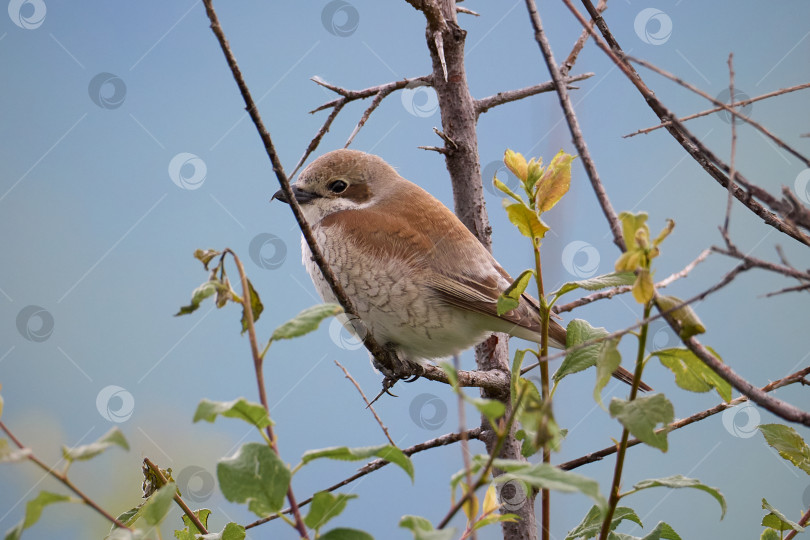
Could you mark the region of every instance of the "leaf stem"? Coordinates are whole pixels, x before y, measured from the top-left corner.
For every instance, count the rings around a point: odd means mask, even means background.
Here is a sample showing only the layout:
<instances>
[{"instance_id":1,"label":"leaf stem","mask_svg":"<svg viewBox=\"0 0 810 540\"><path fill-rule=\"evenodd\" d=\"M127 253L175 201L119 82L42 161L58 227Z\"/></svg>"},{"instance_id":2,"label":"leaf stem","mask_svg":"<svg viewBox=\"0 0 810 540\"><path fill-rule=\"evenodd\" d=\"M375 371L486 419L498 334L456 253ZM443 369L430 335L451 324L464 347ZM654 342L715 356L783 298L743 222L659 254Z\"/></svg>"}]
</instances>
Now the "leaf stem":
<instances>
[{"instance_id":1,"label":"leaf stem","mask_svg":"<svg viewBox=\"0 0 810 540\"><path fill-rule=\"evenodd\" d=\"M132 530L102 508L77 487L65 474L55 470L55 468L48 466L32 453L27 456L27 459L34 463L47 473L63 484L76 495L82 499L82 502L88 505L117 527L131 531ZM24 449L25 447L13 434L1 420L0 427L18 448Z\"/></svg>"},{"instance_id":2,"label":"leaf stem","mask_svg":"<svg viewBox=\"0 0 810 540\"><path fill-rule=\"evenodd\" d=\"M624 460L628 444L629 430L624 427L618 448L616 462L607 510L600 533L600 540L606 540L610 531L610 527L616 507L621 496L619 492ZM629 400L632 401L636 398L643 371L648 328L648 324L644 324L641 328L638 345L638 349L635 368ZM650 315L653 303L648 301L644 306L643 320L646 320Z\"/></svg>"},{"instance_id":3,"label":"leaf stem","mask_svg":"<svg viewBox=\"0 0 810 540\"><path fill-rule=\"evenodd\" d=\"M549 324L550 311L545 297L542 273L541 257L537 240L532 239L535 262L535 274L538 297L540 303L541 333L540 355L543 359L548 356ZM541 492L541 540L549 540L550 536L550 491L544 488ZM541 395L544 403L550 398L549 383L549 371L548 362L540 362L541 388ZM551 463L551 449L547 443L543 447L543 463Z\"/></svg>"}]
</instances>

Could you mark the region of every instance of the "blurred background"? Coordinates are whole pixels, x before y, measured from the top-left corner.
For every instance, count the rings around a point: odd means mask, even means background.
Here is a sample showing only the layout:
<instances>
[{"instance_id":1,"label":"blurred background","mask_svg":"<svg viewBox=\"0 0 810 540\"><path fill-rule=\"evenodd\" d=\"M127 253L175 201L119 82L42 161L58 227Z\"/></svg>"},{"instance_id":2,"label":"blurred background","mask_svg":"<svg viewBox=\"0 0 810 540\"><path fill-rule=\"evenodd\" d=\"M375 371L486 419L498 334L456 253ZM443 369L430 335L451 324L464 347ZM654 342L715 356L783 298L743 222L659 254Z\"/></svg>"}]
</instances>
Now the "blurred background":
<instances>
[{"instance_id":1,"label":"blurred background","mask_svg":"<svg viewBox=\"0 0 810 540\"><path fill-rule=\"evenodd\" d=\"M60 464L60 447L90 443L116 425L132 444L70 468L73 480L115 516L140 502L142 457L171 468L192 508L211 508L211 530L256 519L244 506L226 502L216 486L216 461L258 436L241 421L191 424L199 400L258 399L247 338L239 335L239 308L214 309L209 302L190 317L172 317L207 275L191 254L198 248L233 248L241 257L266 306L257 328L262 342L280 324L319 300L300 262L299 233L287 206L268 201L279 186L199 2L112 3L96 1L12 0L0 22L0 231L0 382L5 403L3 422L46 463ZM422 15L403 1L334 0L313 2L218 2L221 24L289 172L329 113L307 113L336 96L308 79L314 76L353 90L430 72ZM649 212L651 229L656 235L669 217L678 224L656 260L658 280L680 269L711 244L719 244L727 194L662 130L628 139L621 136L657 122L639 94L601 52L588 43L571 73L594 72L571 93L587 141L615 209ZM777 3L611 2L605 17L624 49L681 76L714 96L728 95L728 53L735 53L737 101L808 81L810 4L791 0ZM810 479L768 448L755 426L775 419L757 407L739 407L669 435L669 453L641 446L630 450L623 484L680 473L720 488L729 501L726 518L706 493L657 490L621 502L635 508L648 531L663 519L684 538L735 538L759 536L762 496L795 521L810 504ZM383 444L384 435L334 361L341 361L371 396L380 386L366 353L338 324L328 321L306 338L273 344L266 362L268 394L284 461L295 464L307 449ZM806 293L763 298L764 294L796 283L752 270L695 307L709 330L703 339L745 378L760 386L806 366L810 352ZM497 107L480 117L478 137L496 258L514 275L533 264L530 247L505 218L490 178L513 182L500 163L505 148L549 159L561 148L575 154L555 93ZM411 538L397 523L404 513L439 521L450 506L449 476L463 467L459 445L415 455L415 485L396 467L387 467L340 490L359 495L331 525L361 528L380 538ZM464 3L482 16L459 15L467 34L466 76L476 99L549 80L522 1ZM416 147L441 144L431 129L442 125L434 91L417 87L387 97L352 143L352 148L376 153L452 208L450 185L441 156ZM571 192L547 217L552 230L543 247L547 288L610 271L618 255L580 162L574 162ZM401 448L459 429L456 400L443 385L421 379L380 400L377 409ZM569 377L555 396L556 419L570 432L554 462L566 461L611 444L622 431L591 399L594 376L592 371ZM808 204L810 171L747 125L738 126L737 167L774 194L785 184ZM769 227L735 202L730 233L742 250L777 262L776 243L798 269L810 266L808 250ZM807 90L752 104L747 113L807 154L810 105ZM40 490L65 491L29 462L0 466L0 531L21 521L26 501ZM54 504L24 538L101 539L110 526L90 509ZM679 418L717 404L717 394L690 394L674 386L672 374L653 360L644 379L673 402ZM562 62L582 29L561 3L544 2L538 6L558 62ZM634 323L642 312L629 296L596 303L573 314L612 331ZM323 461L310 464L293 478L299 500L352 474L359 464ZM711 108L705 100L641 68L641 74L662 101L681 116ZM733 266L733 261L714 256L666 291L685 298L704 290ZM687 125L725 160L731 151L729 118L713 113ZM584 496L553 495L553 537L563 538L592 505ZM369 101L347 105L315 154L342 147ZM596 479L606 494L615 461L611 458L576 471ZM293 530L279 521L249 531L248 537L296 538ZM807 391L793 386L775 395L807 409ZM653 327L651 348L675 344L672 333L660 324ZM630 368L636 340L627 336L620 347ZM164 525L164 538L181 522L177 508ZM625 396L627 388L611 382L605 396ZM480 538L500 538L498 526L483 530ZM620 531L643 536L637 525L624 524ZM475 366L469 351L462 367Z\"/></svg>"}]
</instances>

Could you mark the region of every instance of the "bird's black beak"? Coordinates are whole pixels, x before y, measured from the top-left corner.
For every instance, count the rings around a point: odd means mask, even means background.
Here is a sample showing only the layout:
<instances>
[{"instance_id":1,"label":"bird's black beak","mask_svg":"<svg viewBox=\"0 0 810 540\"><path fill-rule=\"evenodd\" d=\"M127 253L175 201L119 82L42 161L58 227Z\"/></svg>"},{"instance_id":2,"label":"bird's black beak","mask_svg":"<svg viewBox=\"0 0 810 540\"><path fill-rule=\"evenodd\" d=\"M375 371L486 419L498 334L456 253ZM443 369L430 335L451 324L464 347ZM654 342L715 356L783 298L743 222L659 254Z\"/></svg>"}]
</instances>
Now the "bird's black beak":
<instances>
[{"instance_id":1,"label":"bird's black beak","mask_svg":"<svg viewBox=\"0 0 810 540\"><path fill-rule=\"evenodd\" d=\"M299 204L304 204L312 200L318 196L314 193L306 191L297 186L292 185L291 188L295 198ZM271 202L276 199L284 203L289 204L289 200L283 190L279 190L271 197Z\"/></svg>"}]
</instances>

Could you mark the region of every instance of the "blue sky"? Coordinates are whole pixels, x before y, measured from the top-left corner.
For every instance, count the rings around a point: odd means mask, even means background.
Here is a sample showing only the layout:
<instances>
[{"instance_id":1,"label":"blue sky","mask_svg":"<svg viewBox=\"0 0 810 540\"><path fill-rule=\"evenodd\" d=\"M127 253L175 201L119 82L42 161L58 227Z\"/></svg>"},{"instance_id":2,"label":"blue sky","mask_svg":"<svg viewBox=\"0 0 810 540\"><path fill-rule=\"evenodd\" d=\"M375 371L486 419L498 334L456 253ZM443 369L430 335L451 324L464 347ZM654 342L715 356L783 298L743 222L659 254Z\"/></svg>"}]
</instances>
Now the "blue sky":
<instances>
[{"instance_id":1,"label":"blue sky","mask_svg":"<svg viewBox=\"0 0 810 540\"><path fill-rule=\"evenodd\" d=\"M257 326L260 337L318 299L300 261L299 235L287 207L267 201L279 187L199 2L122 3L13 0L0 21L0 162L0 245L6 269L0 276L0 381L5 402L3 421L46 462L57 463L60 446L91 442L116 424L133 446L72 467L72 477L114 514L138 504L143 456L182 472L199 506L211 507L213 528L254 519L211 489L216 460L256 437L236 421L191 424L199 399L257 398L247 340L239 335L239 309L211 310L210 304L185 319L172 316L207 275L191 255L196 248L232 248L240 254L267 308ZM288 172L329 113L307 113L334 96L308 79L315 76L353 90L429 72L423 17L406 3L351 0L347 3L251 1L216 5L224 29ZM657 261L659 278L678 270L711 244L717 244L727 195L663 131L624 140L621 136L656 122L640 95L592 44L587 44L572 73L594 72L571 93L586 139L616 210L648 211L653 232L671 217L677 225ZM624 48L718 96L728 84L727 56L734 52L737 88L751 97L808 80L810 6L801 1L724 3L615 1L604 15ZM664 519L685 538L758 535L762 496L793 518L810 503L810 481L771 452L749 424L773 421L767 412L749 409L724 421L719 415L670 436L670 453L639 447L630 451L624 484L676 473L697 477L727 494L730 512L719 522L719 508L702 494L656 492L629 501L649 527ZM338 445L360 446L384 443L383 434L333 360L346 366L369 394L380 384L365 355L329 324L307 338L272 345L267 362L268 393L284 460L295 464L306 449ZM760 385L807 365L806 305L801 295L761 296L794 283L760 272L750 272L696 307L709 330L704 339L741 375ZM396 524L402 514L419 514L437 523L449 506L448 478L463 465L458 446L415 456L416 482L390 467L342 490L360 495L334 524L365 529L379 538L409 538ZM522 2L465 2L482 17L459 17L468 34L466 64L471 93L477 98L549 80ZM434 96L428 90L390 95L372 116L351 147L381 155L405 176L453 206L444 160L416 147L440 143L431 128L441 126ZM571 191L547 218L552 230L542 252L549 286L611 270L617 255L583 169L575 163ZM492 175L506 147L548 160L561 148L575 152L553 93L489 110L478 122L482 169ZM456 402L444 385L420 381L396 386L399 397L382 399L377 409L401 447L457 429ZM566 379L555 404L558 421L571 432L555 462L561 462L610 444L621 431L591 400L592 373ZM786 184L810 204L801 162L777 149L748 126L739 126L738 169L774 193ZM806 154L809 111L806 90L754 104L750 115ZM776 243L798 269L810 266L809 254L735 204L731 231L741 249L774 261ZM20 521L25 500L41 489L61 490L30 464L0 467L0 531ZM108 526L86 508L52 507L25 538L101 538ZM531 252L500 209L499 196L486 190L496 258L514 275L532 264ZM716 404L717 396L682 392L661 365L651 362L644 378L668 395L680 418ZM562 4L541 2L540 11L558 61L566 55L581 30ZM627 297L583 308L576 316L615 331L636 321L641 311ZM353 473L353 464L316 462L294 478L300 499ZM646 82L672 110L683 115L709 108L706 101L643 69ZM684 298L700 292L731 268L730 261L714 256L670 291ZM554 496L553 533L559 538L579 521L590 505L582 496ZM729 123L714 114L688 124L721 157L730 155ZM342 147L368 102L347 105L315 154ZM607 486L614 463L610 459L578 470ZM249 535L294 538L292 530L277 522ZM802 407L809 404L801 389L789 388L776 394ZM626 337L621 347L627 366L635 344ZM607 395L623 395L626 389L609 384ZM470 353L462 359L465 368L474 366ZM495 528L480 537L498 538Z\"/></svg>"}]
</instances>

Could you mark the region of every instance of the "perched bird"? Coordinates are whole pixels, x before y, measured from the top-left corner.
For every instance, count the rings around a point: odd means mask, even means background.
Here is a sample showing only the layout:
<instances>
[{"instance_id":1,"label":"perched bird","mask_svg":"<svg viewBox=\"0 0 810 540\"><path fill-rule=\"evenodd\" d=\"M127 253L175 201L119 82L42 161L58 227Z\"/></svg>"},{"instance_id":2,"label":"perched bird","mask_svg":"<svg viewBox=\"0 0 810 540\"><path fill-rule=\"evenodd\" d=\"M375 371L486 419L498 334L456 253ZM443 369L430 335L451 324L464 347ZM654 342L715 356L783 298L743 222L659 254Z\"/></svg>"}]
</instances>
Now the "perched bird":
<instances>
[{"instance_id":1,"label":"perched bird","mask_svg":"<svg viewBox=\"0 0 810 540\"><path fill-rule=\"evenodd\" d=\"M327 263L354 304L359 316L377 341L395 352L401 361L416 366L427 360L451 356L480 342L493 332L500 332L539 343L541 336L538 302L525 293L517 308L498 317L496 309L498 296L514 281L480 242L447 207L423 189L402 177L380 157L362 152L343 149L325 154L308 166L291 187ZM303 263L323 300L332 302L336 299L312 257L306 242L302 241ZM566 330L552 319L549 330L549 345L563 349L566 342ZM632 375L621 367L612 375L625 382L632 381ZM288 204L285 194L280 190L272 197Z\"/></svg>"}]
</instances>

